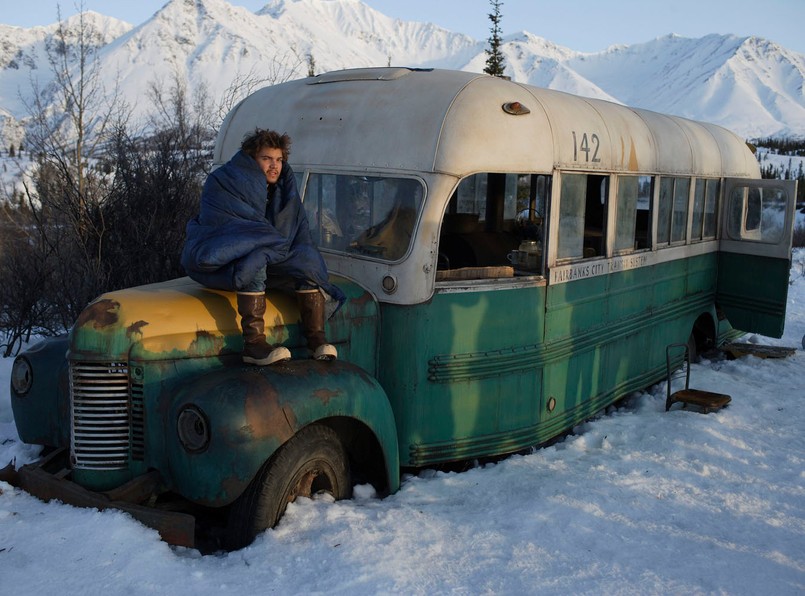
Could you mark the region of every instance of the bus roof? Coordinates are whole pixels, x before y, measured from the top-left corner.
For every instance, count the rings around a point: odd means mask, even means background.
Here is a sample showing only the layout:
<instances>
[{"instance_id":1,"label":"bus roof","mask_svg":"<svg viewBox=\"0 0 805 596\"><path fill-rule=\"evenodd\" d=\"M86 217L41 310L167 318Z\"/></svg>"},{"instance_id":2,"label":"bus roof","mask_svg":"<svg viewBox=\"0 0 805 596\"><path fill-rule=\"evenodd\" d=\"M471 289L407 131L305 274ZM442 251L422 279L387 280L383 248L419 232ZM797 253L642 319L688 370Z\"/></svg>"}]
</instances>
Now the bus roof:
<instances>
[{"instance_id":1,"label":"bus roof","mask_svg":"<svg viewBox=\"0 0 805 596\"><path fill-rule=\"evenodd\" d=\"M396 68L390 67L336 71L259 89L237 105L226 118L219 133L214 156L217 165L226 161L237 151L244 136L258 128L269 128L290 134L293 142L292 161L306 166L444 173L461 177L476 172L550 172L557 168L565 169L702 176L759 177L758 163L742 138L719 126L522 84L482 74L448 70Z\"/></svg>"}]
</instances>

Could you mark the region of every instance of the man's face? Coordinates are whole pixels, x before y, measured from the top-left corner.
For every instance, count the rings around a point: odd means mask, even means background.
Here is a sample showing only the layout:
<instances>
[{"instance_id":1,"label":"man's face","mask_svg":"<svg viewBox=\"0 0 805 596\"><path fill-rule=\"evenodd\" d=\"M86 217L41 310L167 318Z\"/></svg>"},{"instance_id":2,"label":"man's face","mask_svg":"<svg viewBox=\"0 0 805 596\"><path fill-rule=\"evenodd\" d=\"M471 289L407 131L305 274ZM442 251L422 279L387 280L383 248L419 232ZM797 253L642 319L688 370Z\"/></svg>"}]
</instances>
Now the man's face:
<instances>
[{"instance_id":1,"label":"man's face","mask_svg":"<svg viewBox=\"0 0 805 596\"><path fill-rule=\"evenodd\" d=\"M269 184L273 184L277 182L282 168L283 161L282 150L278 148L263 148L257 152L254 158L264 173Z\"/></svg>"}]
</instances>

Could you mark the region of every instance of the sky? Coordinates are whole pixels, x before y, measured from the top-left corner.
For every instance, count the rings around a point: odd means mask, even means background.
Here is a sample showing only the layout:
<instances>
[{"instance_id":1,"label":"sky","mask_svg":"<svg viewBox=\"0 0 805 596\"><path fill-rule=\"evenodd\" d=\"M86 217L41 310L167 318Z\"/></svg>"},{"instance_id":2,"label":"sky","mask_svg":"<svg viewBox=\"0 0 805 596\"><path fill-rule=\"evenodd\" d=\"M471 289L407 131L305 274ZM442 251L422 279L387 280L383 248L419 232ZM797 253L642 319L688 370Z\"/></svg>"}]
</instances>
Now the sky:
<instances>
[{"instance_id":1,"label":"sky","mask_svg":"<svg viewBox=\"0 0 805 596\"><path fill-rule=\"evenodd\" d=\"M805 593L805 413L802 403L805 350L798 347L805 332L805 249L796 249L792 262L785 333L781 341L750 335L746 340L800 348L789 358L764 360L749 355L734 361L715 356L692 366L691 386L732 396L732 402L724 410L704 415L676 408L666 413L664 382L632 395L622 407L576 427L571 435L551 446L458 473L426 470L415 476L405 475L399 492L379 500L369 485L358 485L352 500L334 502L326 497L292 503L280 524L240 551L202 555L197 549L168 546L152 531L121 512L74 508L57 502L46 503L0 481L0 572L3 593L12 596L155 596L272 594L409 595L531 594L536 596L706 594L800 596ZM0 466L16 456L17 467L36 458L39 448L21 443L15 429L8 390L12 358L0 358Z\"/></svg>"},{"instance_id":2,"label":"sky","mask_svg":"<svg viewBox=\"0 0 805 596\"><path fill-rule=\"evenodd\" d=\"M801 33L805 19L805 0L644 0L520 0L504 0L501 7L503 35L525 30L576 51L596 52L615 44L632 44L644 42L671 33L696 38L712 33L761 36L796 52L805 53L805 36ZM465 33L479 40L489 37L490 23L487 16L491 9L489 0L363 0L366 4L389 16L409 20L431 22L455 32ZM76 12L77 0L0 0L0 23L26 27L49 24L56 21L56 5L60 5L64 18ZM137 25L149 19L167 0L84 0L84 7ZM255 12L266 5L269 0L230 0L231 4L243 6Z\"/></svg>"}]
</instances>

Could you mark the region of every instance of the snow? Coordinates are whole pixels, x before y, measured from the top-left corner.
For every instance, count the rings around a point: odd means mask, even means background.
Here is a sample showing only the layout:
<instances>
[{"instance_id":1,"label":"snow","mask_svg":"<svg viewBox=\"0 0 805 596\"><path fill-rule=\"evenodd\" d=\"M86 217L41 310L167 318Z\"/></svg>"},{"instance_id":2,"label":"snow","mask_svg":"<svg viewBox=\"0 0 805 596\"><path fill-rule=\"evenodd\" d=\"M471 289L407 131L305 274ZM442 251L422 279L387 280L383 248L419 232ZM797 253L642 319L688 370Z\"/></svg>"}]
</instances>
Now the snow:
<instances>
[{"instance_id":1,"label":"snow","mask_svg":"<svg viewBox=\"0 0 805 596\"><path fill-rule=\"evenodd\" d=\"M800 348L786 359L716 358L692 365L692 386L731 395L734 401L721 412L704 415L682 410L664 411L665 385L661 383L631 396L624 405L583 424L558 444L458 473L428 471L404 478L400 491L383 499L376 498L370 486L357 486L355 499L338 502L323 498L292 503L281 523L241 551L203 556L194 549L168 546L152 531L123 513L76 508L55 502L46 504L7 484L0 482L0 573L15 595L70 594L242 594L246 593L425 594L668 594L805 594L805 412L802 399L805 374L805 248L794 251L785 335L781 340L749 335L748 341ZM18 442L8 392L11 359L0 359L0 464L16 458L18 466L35 459L39 448Z\"/></svg>"}]
</instances>

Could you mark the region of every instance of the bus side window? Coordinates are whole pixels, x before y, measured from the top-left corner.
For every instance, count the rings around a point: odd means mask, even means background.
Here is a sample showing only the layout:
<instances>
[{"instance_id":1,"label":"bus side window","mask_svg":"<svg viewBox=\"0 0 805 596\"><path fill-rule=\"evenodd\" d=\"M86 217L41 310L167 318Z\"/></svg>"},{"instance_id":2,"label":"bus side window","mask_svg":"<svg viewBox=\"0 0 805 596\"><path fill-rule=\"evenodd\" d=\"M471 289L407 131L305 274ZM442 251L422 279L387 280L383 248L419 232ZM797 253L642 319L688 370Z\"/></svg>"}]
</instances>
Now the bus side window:
<instances>
[{"instance_id":1,"label":"bus side window","mask_svg":"<svg viewBox=\"0 0 805 596\"><path fill-rule=\"evenodd\" d=\"M703 231L702 227L704 215L705 195L705 179L698 179L693 181L694 187L694 199L692 215L691 234L691 241L698 241L702 240L702 235Z\"/></svg>"},{"instance_id":2,"label":"bus side window","mask_svg":"<svg viewBox=\"0 0 805 596\"><path fill-rule=\"evenodd\" d=\"M717 227L717 212L718 198L720 195L720 180L714 179L707 179L706 184L704 214L704 220L703 239L710 239L715 238Z\"/></svg>"},{"instance_id":3,"label":"bus side window","mask_svg":"<svg viewBox=\"0 0 805 596\"><path fill-rule=\"evenodd\" d=\"M638 180L638 193L636 209L635 249L638 250L651 248L651 227L652 219L651 214L655 180L653 176L640 176Z\"/></svg>"},{"instance_id":4,"label":"bus side window","mask_svg":"<svg viewBox=\"0 0 805 596\"><path fill-rule=\"evenodd\" d=\"M716 227L716 215L715 211L720 188L719 189L720 181L716 179L708 179L700 178L695 181L694 202L693 207L691 233L691 241L697 241L711 239L715 237Z\"/></svg>"},{"instance_id":5,"label":"bus side window","mask_svg":"<svg viewBox=\"0 0 805 596\"><path fill-rule=\"evenodd\" d=\"M658 213L657 244L664 244L685 242L686 238L688 208L691 182L691 178L683 178L663 177L660 181L660 187Z\"/></svg>"},{"instance_id":6,"label":"bus side window","mask_svg":"<svg viewBox=\"0 0 805 596\"><path fill-rule=\"evenodd\" d=\"M686 238L688 211L691 179L687 178L675 178L673 201L673 212L671 230L671 243L685 242Z\"/></svg>"},{"instance_id":7,"label":"bus side window","mask_svg":"<svg viewBox=\"0 0 805 596\"><path fill-rule=\"evenodd\" d=\"M656 239L658 244L668 244L670 241L670 231L672 208L674 179L669 177L661 177L660 184L658 204L658 214L657 237Z\"/></svg>"},{"instance_id":8,"label":"bus side window","mask_svg":"<svg viewBox=\"0 0 805 596\"><path fill-rule=\"evenodd\" d=\"M517 250L523 240L535 240L542 247L543 215L550 187L550 176L525 174L481 173L469 176L461 180L447 207L440 232L438 270L474 268L497 268L502 273L508 271L510 276L512 267L520 270L518 274L534 275L542 273L542 261L519 264L512 261L510 255Z\"/></svg>"},{"instance_id":9,"label":"bus side window","mask_svg":"<svg viewBox=\"0 0 805 596\"><path fill-rule=\"evenodd\" d=\"M630 251L650 248L651 204L653 177L647 176L620 176L618 180L616 233L614 250L616 254Z\"/></svg>"},{"instance_id":10,"label":"bus side window","mask_svg":"<svg viewBox=\"0 0 805 596\"><path fill-rule=\"evenodd\" d=\"M606 231L605 226L607 209L608 177L589 174L563 174L562 179L560 206L558 248L558 258L589 258L606 255L605 248Z\"/></svg>"},{"instance_id":11,"label":"bus side window","mask_svg":"<svg viewBox=\"0 0 805 596\"><path fill-rule=\"evenodd\" d=\"M782 189L763 189L739 186L734 188L729 199L728 208L727 232L729 237L736 240L748 240L771 244L777 244L784 235L786 197Z\"/></svg>"},{"instance_id":12,"label":"bus side window","mask_svg":"<svg viewBox=\"0 0 805 596\"><path fill-rule=\"evenodd\" d=\"M516 210L517 192L517 174L481 173L462 179L448 205L441 230L438 269L484 268L510 265L505 255L517 248L518 241L508 228L506 221L513 221Z\"/></svg>"}]
</instances>

